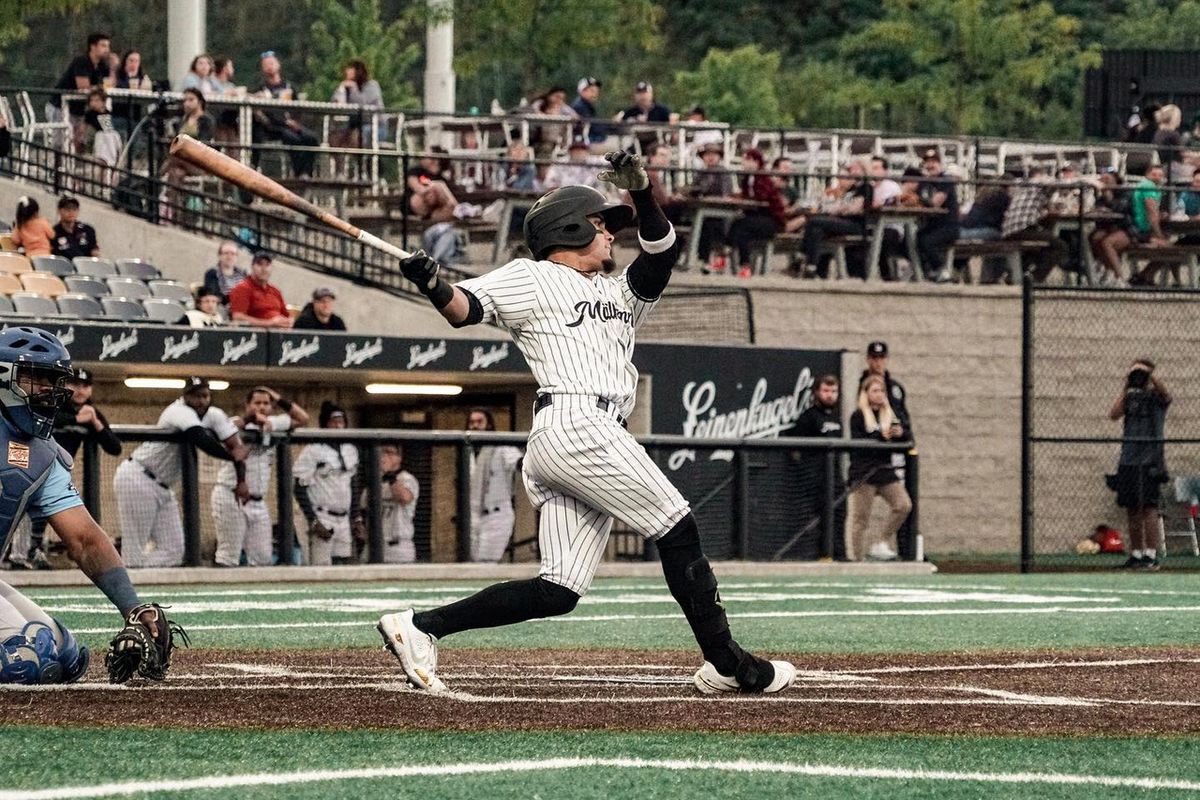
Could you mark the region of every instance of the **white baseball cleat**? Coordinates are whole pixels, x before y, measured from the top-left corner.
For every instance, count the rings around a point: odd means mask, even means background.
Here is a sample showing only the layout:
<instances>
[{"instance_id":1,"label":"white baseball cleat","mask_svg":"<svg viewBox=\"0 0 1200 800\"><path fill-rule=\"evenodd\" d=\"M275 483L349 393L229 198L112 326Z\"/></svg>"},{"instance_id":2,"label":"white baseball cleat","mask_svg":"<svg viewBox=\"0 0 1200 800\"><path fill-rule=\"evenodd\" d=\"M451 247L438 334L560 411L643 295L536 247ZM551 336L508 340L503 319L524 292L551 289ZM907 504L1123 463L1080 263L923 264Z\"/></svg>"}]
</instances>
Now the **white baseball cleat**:
<instances>
[{"instance_id":1,"label":"white baseball cleat","mask_svg":"<svg viewBox=\"0 0 1200 800\"><path fill-rule=\"evenodd\" d=\"M437 656L436 638L421 631L413 623L414 609L409 609L398 613L385 615L377 623L377 628L384 640L385 646L399 661L412 685L416 688L433 692L446 692L446 685L436 676Z\"/></svg>"},{"instance_id":2,"label":"white baseball cleat","mask_svg":"<svg viewBox=\"0 0 1200 800\"><path fill-rule=\"evenodd\" d=\"M735 677L721 675L710 662L705 661L701 668L694 675L694 685L703 694L738 693L743 690ZM774 670L774 679L761 691L765 694L776 693L792 685L796 677L796 669L790 662L771 659L770 663Z\"/></svg>"}]
</instances>

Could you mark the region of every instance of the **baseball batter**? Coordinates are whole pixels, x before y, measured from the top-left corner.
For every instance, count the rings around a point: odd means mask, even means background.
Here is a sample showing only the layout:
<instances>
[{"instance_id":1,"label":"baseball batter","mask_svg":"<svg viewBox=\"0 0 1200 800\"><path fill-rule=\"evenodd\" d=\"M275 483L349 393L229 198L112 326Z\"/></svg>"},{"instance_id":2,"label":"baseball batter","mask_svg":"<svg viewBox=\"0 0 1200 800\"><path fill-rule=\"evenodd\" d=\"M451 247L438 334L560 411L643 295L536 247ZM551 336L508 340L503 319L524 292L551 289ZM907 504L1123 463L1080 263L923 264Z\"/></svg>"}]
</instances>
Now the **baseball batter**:
<instances>
[{"instance_id":1,"label":"baseball batter","mask_svg":"<svg viewBox=\"0 0 1200 800\"><path fill-rule=\"evenodd\" d=\"M382 511L384 538L384 563L411 563L417 559L414 540L416 507L420 492L418 480L412 474L402 468L403 451L399 445L393 443L381 444L379 456L383 499Z\"/></svg>"},{"instance_id":2,"label":"baseball batter","mask_svg":"<svg viewBox=\"0 0 1200 800\"><path fill-rule=\"evenodd\" d=\"M329 565L333 563L348 563L353 555L351 520L358 517L356 480L359 460L358 448L348 442L317 442L304 447L293 466L295 488L294 495L307 522L308 563L312 565ZM326 400L319 409L319 424L322 429L345 429L347 422L345 410Z\"/></svg>"},{"instance_id":3,"label":"baseball batter","mask_svg":"<svg viewBox=\"0 0 1200 800\"><path fill-rule=\"evenodd\" d=\"M469 559L476 562L499 562L512 536L515 517L512 494L513 478L523 456L521 449L510 446L477 446L472 449L470 475L471 527ZM488 409L477 408L468 412L467 431L496 431L494 418Z\"/></svg>"},{"instance_id":4,"label":"baseball batter","mask_svg":"<svg viewBox=\"0 0 1200 800\"><path fill-rule=\"evenodd\" d=\"M540 197L524 219L525 237L534 259L517 259L488 274L451 286L439 277L439 265L421 251L400 263L402 271L454 327L493 321L509 330L540 386L522 474L531 502L540 512L538 536L543 560L537 578L497 584L459 602L417 614L412 608L380 618L377 628L415 687L437 692L446 688L436 674L438 639L457 632L570 613L590 586L615 517L657 544L665 580L691 627L705 660L693 679L700 692L778 692L794 682L796 668L786 661L767 661L743 650L732 637L713 573L702 552L696 523L688 504L624 427L634 400L638 373L631 360L636 330L653 309L668 281L679 250L674 230L654 200L641 158L627 153L608 153L609 168L599 176L630 193L634 207L610 203L596 190L581 186L562 187ZM636 209L640 254L620 277L611 277L613 234L633 222Z\"/></svg>"},{"instance_id":5,"label":"baseball batter","mask_svg":"<svg viewBox=\"0 0 1200 800\"><path fill-rule=\"evenodd\" d=\"M0 464L0 551L7 542L17 521L27 513L36 520L46 519L67 546L69 556L126 618L127 628L119 634L106 660L113 681L124 682L137 670L148 676L164 678L171 647L171 627L158 606L142 605L110 538L89 514L71 481L71 457L50 439L56 412L70 399L71 391L64 386L72 374L69 354L58 338L43 330L29 327L12 327L0 332L0 452L6 457ZM9 585L0 581L0 684L43 684L76 682L86 674L90 658L88 649L77 642L71 631ZM131 630L135 631L127 642L122 638ZM132 662L126 659L140 650Z\"/></svg>"},{"instance_id":6,"label":"baseball batter","mask_svg":"<svg viewBox=\"0 0 1200 800\"><path fill-rule=\"evenodd\" d=\"M178 443L164 441L148 441L140 445L129 459L118 466L114 478L122 535L122 555L130 567L178 566L182 563L184 552L184 536L179 506L172 485L181 478L181 455ZM235 477L233 493L242 504L249 499L250 492L246 482L246 451L237 427L222 410L211 405L211 392L205 378L193 377L188 379L184 394L160 414L157 427L182 433L189 442L210 456L231 462Z\"/></svg>"},{"instance_id":7,"label":"baseball batter","mask_svg":"<svg viewBox=\"0 0 1200 800\"><path fill-rule=\"evenodd\" d=\"M241 430L248 453L245 460L244 479L249 494L244 501L235 493L240 479L233 462L222 465L211 493L211 505L217 540L215 560L217 566L231 567L240 566L243 550L248 566L269 566L273 559L273 543L271 519L265 498L272 481L275 451L280 435L294 427L308 424L308 414L299 404L285 399L268 386L257 386L247 393L243 413L231 421ZM281 413L271 414L277 408Z\"/></svg>"}]
</instances>

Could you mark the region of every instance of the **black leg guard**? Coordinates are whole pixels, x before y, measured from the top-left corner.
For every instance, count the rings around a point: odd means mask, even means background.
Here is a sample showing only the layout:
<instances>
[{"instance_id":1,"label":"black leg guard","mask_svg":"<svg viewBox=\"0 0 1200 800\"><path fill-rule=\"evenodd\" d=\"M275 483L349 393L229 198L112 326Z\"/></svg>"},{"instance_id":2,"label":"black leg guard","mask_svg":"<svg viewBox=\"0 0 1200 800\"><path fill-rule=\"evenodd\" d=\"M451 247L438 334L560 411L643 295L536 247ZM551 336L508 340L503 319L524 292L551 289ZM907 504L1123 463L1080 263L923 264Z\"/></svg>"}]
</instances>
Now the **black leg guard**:
<instances>
[{"instance_id":1,"label":"black leg guard","mask_svg":"<svg viewBox=\"0 0 1200 800\"><path fill-rule=\"evenodd\" d=\"M417 628L438 638L465 630L488 628L512 624L531 619L565 615L574 609L581 596L566 588L538 577L530 580L505 582L488 587L469 597L441 608L415 613L413 623Z\"/></svg>"},{"instance_id":2,"label":"black leg guard","mask_svg":"<svg viewBox=\"0 0 1200 800\"><path fill-rule=\"evenodd\" d=\"M680 606L694 634L704 656L721 674L728 676L736 675L740 665L748 657L732 638L725 610L720 601L716 578L700 548L698 530L693 516L689 513L666 534L657 541L663 571L669 590Z\"/></svg>"}]
</instances>

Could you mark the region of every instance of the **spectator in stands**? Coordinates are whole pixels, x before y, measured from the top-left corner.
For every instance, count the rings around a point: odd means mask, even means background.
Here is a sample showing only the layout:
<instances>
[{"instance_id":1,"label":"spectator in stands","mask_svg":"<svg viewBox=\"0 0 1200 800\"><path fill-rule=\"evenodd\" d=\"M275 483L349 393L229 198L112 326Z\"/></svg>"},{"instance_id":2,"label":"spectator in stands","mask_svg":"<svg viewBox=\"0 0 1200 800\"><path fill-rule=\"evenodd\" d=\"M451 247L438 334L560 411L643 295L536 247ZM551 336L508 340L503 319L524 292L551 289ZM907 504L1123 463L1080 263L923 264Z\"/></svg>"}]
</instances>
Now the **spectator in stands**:
<instances>
[{"instance_id":1,"label":"spectator in stands","mask_svg":"<svg viewBox=\"0 0 1200 800\"><path fill-rule=\"evenodd\" d=\"M74 58L53 88L71 92L85 92L94 87L102 86L105 78L109 73L108 59L111 47L111 38L107 33L94 32L88 36L86 53ZM82 140L82 118L86 107L84 102L73 100L68 103L69 112L75 125L77 143ZM61 121L60 106L52 100L46 107L47 118L52 121Z\"/></svg>"},{"instance_id":2,"label":"spectator in stands","mask_svg":"<svg viewBox=\"0 0 1200 800\"><path fill-rule=\"evenodd\" d=\"M153 90L153 82L143 69L141 53L134 48L125 53L122 58L114 84L114 88L146 91Z\"/></svg>"},{"instance_id":3,"label":"spectator in stands","mask_svg":"<svg viewBox=\"0 0 1200 800\"><path fill-rule=\"evenodd\" d=\"M331 288L322 287L313 291L311 301L305 306L297 317L293 326L294 329L341 331L347 330L344 320L334 312L335 294Z\"/></svg>"},{"instance_id":4,"label":"spectator in stands","mask_svg":"<svg viewBox=\"0 0 1200 800\"><path fill-rule=\"evenodd\" d=\"M1127 283L1123 280L1121 260L1121 254L1137 243L1164 246L1170 244L1160 225L1164 216L1161 207L1162 193L1160 187L1166 177L1161 165L1151 165L1129 196L1129 221L1125 228L1113 231L1092 242L1098 247L1099 255L1107 270L1101 281L1119 287L1132 283L1150 281L1159 265L1152 263Z\"/></svg>"},{"instance_id":5,"label":"spectator in stands","mask_svg":"<svg viewBox=\"0 0 1200 800\"><path fill-rule=\"evenodd\" d=\"M373 108L383 108L384 104L383 94L379 82L371 78L366 63L360 59L350 59L343 68L343 80L335 89L331 98L334 103ZM370 118L360 110L352 115L349 127L337 135L331 133L331 144L344 147L372 146L376 138L377 133L380 140L386 138L386 125L381 121L379 130L373 132Z\"/></svg>"},{"instance_id":6,"label":"spectator in stands","mask_svg":"<svg viewBox=\"0 0 1200 800\"><path fill-rule=\"evenodd\" d=\"M1155 372L1155 363L1146 357L1134 362L1124 380L1122 388L1109 413L1111 421L1123 419L1122 443L1116 474L1110 477L1110 487L1116 491L1118 505L1127 510L1130 541L1130 556L1121 568L1152 570L1157 569L1158 514L1161 486L1168 479L1163 442L1166 413L1173 397Z\"/></svg>"},{"instance_id":7,"label":"spectator in stands","mask_svg":"<svg viewBox=\"0 0 1200 800\"><path fill-rule=\"evenodd\" d=\"M704 166L695 173L695 181L684 193L701 198L714 198L729 197L734 194L734 176L723 163L724 149L720 143L708 143L698 152ZM727 233L725 220L711 217L704 219L698 242L698 255L708 271L721 271L727 267L727 254L724 249L724 243Z\"/></svg>"},{"instance_id":8,"label":"spectator in stands","mask_svg":"<svg viewBox=\"0 0 1200 800\"><path fill-rule=\"evenodd\" d=\"M567 102L566 88L554 86L534 99L529 105L522 109L521 113L560 117L570 120L578 120L578 114ZM566 144L571 140L573 125L547 124L531 124L530 129L530 140L537 152L548 156L558 148Z\"/></svg>"},{"instance_id":9,"label":"spectator in stands","mask_svg":"<svg viewBox=\"0 0 1200 800\"><path fill-rule=\"evenodd\" d=\"M586 185L604 192L609 188L597 178L597 166L592 160L589 146L586 140L576 137L568 148L566 161L552 164L547 171L543 185L546 190L572 185ZM652 185L654 180L651 176Z\"/></svg>"},{"instance_id":10,"label":"spectator in stands","mask_svg":"<svg viewBox=\"0 0 1200 800\"><path fill-rule=\"evenodd\" d=\"M620 112L615 117L616 121L628 124L667 123L671 122L671 114L668 108L660 103L656 102L652 85L645 81L640 81L635 85L634 104ZM656 131L649 131L638 134L638 140L643 151L659 138Z\"/></svg>"},{"instance_id":11,"label":"spectator in stands","mask_svg":"<svg viewBox=\"0 0 1200 800\"><path fill-rule=\"evenodd\" d=\"M418 160L417 165L409 169L405 177L405 205L410 213L422 219L436 223L477 216L479 212L476 206L459 203L447 181L440 148L436 146Z\"/></svg>"},{"instance_id":12,"label":"spectator in stands","mask_svg":"<svg viewBox=\"0 0 1200 800\"><path fill-rule=\"evenodd\" d=\"M506 159L504 163L504 188L514 191L534 193L542 191L542 187L535 184L537 173L536 167L531 159L528 147L518 136L513 136L506 149Z\"/></svg>"},{"instance_id":13,"label":"spectator in stands","mask_svg":"<svg viewBox=\"0 0 1200 800\"><path fill-rule=\"evenodd\" d=\"M982 241L992 241L1000 239L1003 235L1004 218L1011 201L1010 189L1007 185L987 184L978 187L975 200L968 212L961 218L959 240ZM1002 259L984 258L980 283L997 283L1004 276ZM955 263L955 270L963 275L967 268L967 258L958 258Z\"/></svg>"},{"instance_id":14,"label":"spectator in stands","mask_svg":"<svg viewBox=\"0 0 1200 800\"><path fill-rule=\"evenodd\" d=\"M78 221L80 204L74 197L64 196L57 202L58 222L54 227L53 254L69 259L77 257L99 257L101 254L95 230L91 225Z\"/></svg>"},{"instance_id":15,"label":"spectator in stands","mask_svg":"<svg viewBox=\"0 0 1200 800\"><path fill-rule=\"evenodd\" d=\"M381 472L383 501L384 563L410 563L416 560L414 539L415 529L414 522L417 502L420 492L419 485L415 477L403 468L403 451L399 443L384 443L379 450L379 467Z\"/></svg>"},{"instance_id":16,"label":"spectator in stands","mask_svg":"<svg viewBox=\"0 0 1200 800\"><path fill-rule=\"evenodd\" d=\"M1131 141L1142 144L1152 144L1158 127L1158 112L1162 107L1156 103L1150 103L1138 111L1135 106L1135 114L1129 119L1132 125L1131 136Z\"/></svg>"},{"instance_id":17,"label":"spectator in stands","mask_svg":"<svg viewBox=\"0 0 1200 800\"><path fill-rule=\"evenodd\" d=\"M1030 271L1035 282L1042 282L1053 269L1064 265L1068 255L1066 243L1054 235L1042 220L1049 209L1050 196L1052 189L1045 168L1039 165L1035 165L1030 168L1027 181L1014 185L1008 207L1005 212L1002 225L1002 239L1018 241L1044 242L1047 246L1031 254L1035 267Z\"/></svg>"},{"instance_id":18,"label":"spectator in stands","mask_svg":"<svg viewBox=\"0 0 1200 800\"><path fill-rule=\"evenodd\" d=\"M787 230L789 224L786 203L771 175L764 172L765 160L761 150L753 148L744 153L742 160L741 194L745 198L763 203L764 208L747 210L730 225L727 242L737 254L739 268L738 276L745 278L752 276L752 248L754 243L773 238L778 233Z\"/></svg>"},{"instance_id":19,"label":"spectator in stands","mask_svg":"<svg viewBox=\"0 0 1200 800\"><path fill-rule=\"evenodd\" d=\"M602 82L594 77L586 77L579 80L577 87L577 96L571 104L571 108L582 123L588 123L587 127L586 138L590 144L597 144L604 141L608 134L607 126L595 121L597 117L597 105L602 89ZM581 136L584 131L581 124L578 129Z\"/></svg>"},{"instance_id":20,"label":"spectator in stands","mask_svg":"<svg viewBox=\"0 0 1200 800\"><path fill-rule=\"evenodd\" d=\"M1176 208L1188 221L1200 221L1200 167L1193 169L1189 188L1181 193ZM1175 245L1194 246L1200 245L1200 234L1187 234L1177 239Z\"/></svg>"},{"instance_id":21,"label":"spectator in stands","mask_svg":"<svg viewBox=\"0 0 1200 800\"><path fill-rule=\"evenodd\" d=\"M885 157L877 156L871 158L870 169L872 191L871 208L875 212L882 208L898 205L903 191L901 185L889 177L889 163ZM894 259L903 252L904 229L902 225L893 224L885 226L884 235L880 256L879 273L885 281L899 280L893 268ZM876 219L872 224L883 224L881 220Z\"/></svg>"},{"instance_id":22,"label":"spectator in stands","mask_svg":"<svg viewBox=\"0 0 1200 800\"><path fill-rule=\"evenodd\" d=\"M223 304L228 304L230 291L248 277L247 272L237 264L239 252L238 246L234 241L226 240L221 242L218 248L218 260L215 266L206 271L203 281L205 291L218 296Z\"/></svg>"},{"instance_id":23,"label":"spectator in stands","mask_svg":"<svg viewBox=\"0 0 1200 800\"><path fill-rule=\"evenodd\" d=\"M140 444L130 458L118 465L113 481L121 523L123 560L130 567L180 566L184 555L184 536L177 499L171 487L182 475L180 444L169 441L153 441ZM200 377L190 377L181 398L169 405L160 415L156 426L184 434L183 438L208 455L224 461L232 461L237 479L233 493L242 504L249 500L250 492L245 480L247 449L242 442L238 428L222 410L212 405L208 381Z\"/></svg>"},{"instance_id":24,"label":"spectator in stands","mask_svg":"<svg viewBox=\"0 0 1200 800\"><path fill-rule=\"evenodd\" d=\"M850 451L849 480L852 487L849 497L850 535L849 557L861 560L867 557L878 560L895 560L897 551L890 544L912 509L912 502L889 452ZM870 375L861 383L858 395L858 407L850 417L850 435L852 439L883 441L905 440L907 433L905 427L890 406L885 381L879 375ZM888 518L875 542L866 548L871 508L876 495L882 496L890 509Z\"/></svg>"},{"instance_id":25,"label":"spectator in stands","mask_svg":"<svg viewBox=\"0 0 1200 800\"><path fill-rule=\"evenodd\" d=\"M791 176L794 172L794 165L790 158L780 156L771 163L772 178L778 187L786 203L789 216L807 212L808 210L800 193L799 188Z\"/></svg>"},{"instance_id":26,"label":"spectator in stands","mask_svg":"<svg viewBox=\"0 0 1200 800\"><path fill-rule=\"evenodd\" d=\"M0 158L5 158L10 154L11 148L11 133L8 129L7 124L7 120L0 116Z\"/></svg>"},{"instance_id":27,"label":"spectator in stands","mask_svg":"<svg viewBox=\"0 0 1200 800\"><path fill-rule=\"evenodd\" d=\"M199 89L190 88L183 91L181 105L181 117L174 122L175 135L185 134L202 142L208 143L212 141L216 132L216 122L207 109L207 101ZM163 174L166 182L178 186L186 176L206 175L204 170L184 160L169 155L163 165Z\"/></svg>"},{"instance_id":28,"label":"spectator in stands","mask_svg":"<svg viewBox=\"0 0 1200 800\"><path fill-rule=\"evenodd\" d=\"M827 276L832 254L827 252L823 244L828 236L865 236L867 228L865 214L871 208L874 191L870 183L865 180L865 169L861 161L855 160L846 165L844 174L838 177L826 193L821 206L822 213L809 217L804 227L802 248L807 264L822 278ZM850 271L858 277L865 278L866 274L860 258Z\"/></svg>"},{"instance_id":29,"label":"spectator in stands","mask_svg":"<svg viewBox=\"0 0 1200 800\"><path fill-rule=\"evenodd\" d=\"M291 329L293 321L280 290L269 282L273 267L273 257L268 253L261 251L255 254L251 263L251 274L229 292L229 305L232 322L271 328Z\"/></svg>"},{"instance_id":30,"label":"spectator in stands","mask_svg":"<svg viewBox=\"0 0 1200 800\"><path fill-rule=\"evenodd\" d=\"M234 82L235 72L235 64L233 58L226 56L219 56L214 59L214 70L212 81L219 95L233 95L245 90L245 87L240 87Z\"/></svg>"},{"instance_id":31,"label":"spectator in stands","mask_svg":"<svg viewBox=\"0 0 1200 800\"><path fill-rule=\"evenodd\" d=\"M186 74L182 80L181 89L198 89L206 98L221 94L222 85L216 74L215 63L212 57L208 54L201 54L194 57Z\"/></svg>"},{"instance_id":32,"label":"spectator in stands","mask_svg":"<svg viewBox=\"0 0 1200 800\"><path fill-rule=\"evenodd\" d=\"M921 182L918 192L923 207L934 209L945 209L945 214L929 217L919 226L917 236L917 251L926 274L934 274L938 282L947 282L952 278L945 263L947 250L957 240L959 233L959 209L955 179L943 171L939 151L932 148L925 151L923 158L923 168L927 179Z\"/></svg>"},{"instance_id":33,"label":"spectator in stands","mask_svg":"<svg viewBox=\"0 0 1200 800\"><path fill-rule=\"evenodd\" d=\"M54 228L40 215L40 208L36 200L27 196L22 196L18 200L13 228L11 235L14 244L23 248L26 256L52 255L53 243L55 236Z\"/></svg>"},{"instance_id":34,"label":"spectator in stands","mask_svg":"<svg viewBox=\"0 0 1200 800\"><path fill-rule=\"evenodd\" d=\"M845 545L845 505L839 499L846 492L839 468L834 471L834 506L830 510L834 517L834 531L833 552L828 551L822 526L820 521L826 508L827 453L819 450L805 450L797 454L799 460L797 482L801 492L801 508L798 521L805 526L805 532L797 544L797 556L802 559L829 558L839 561L847 561ZM810 406L798 419L792 435L807 438L843 438L843 428L839 411L839 379L834 375L828 374L819 378L813 390Z\"/></svg>"},{"instance_id":35,"label":"spectator in stands","mask_svg":"<svg viewBox=\"0 0 1200 800\"><path fill-rule=\"evenodd\" d=\"M1184 183L1187 179L1184 173L1183 140L1179 130L1182 120L1182 112L1176 104L1169 104L1162 107L1156 114L1157 128L1151 142L1156 146L1160 163L1164 169L1168 183Z\"/></svg>"},{"instance_id":36,"label":"spectator in stands","mask_svg":"<svg viewBox=\"0 0 1200 800\"><path fill-rule=\"evenodd\" d=\"M276 140L291 148L288 153L294 174L298 177L311 177L314 167L316 155L314 151L295 148L315 148L320 141L316 135L285 111L275 108L255 110L252 134L252 139L255 144ZM274 51L265 51L261 56L262 83L258 91L259 96L279 102L289 102L296 99L296 93L291 84L282 76L280 63ZM257 168L260 156L259 151L255 150L252 159Z\"/></svg>"},{"instance_id":37,"label":"spectator in stands","mask_svg":"<svg viewBox=\"0 0 1200 800\"><path fill-rule=\"evenodd\" d=\"M715 143L722 145L723 152L724 134L722 130L714 127L697 129L691 137L693 151L698 158L701 151L705 146ZM683 124L701 126L709 121L704 106L696 105L689 112Z\"/></svg>"},{"instance_id":38,"label":"spectator in stands","mask_svg":"<svg viewBox=\"0 0 1200 800\"><path fill-rule=\"evenodd\" d=\"M195 308L187 310L186 315L188 323L191 327L199 328L208 327L217 327L223 325L225 321L220 314L221 297L216 293L203 287L196 292Z\"/></svg>"},{"instance_id":39,"label":"spectator in stands","mask_svg":"<svg viewBox=\"0 0 1200 800\"><path fill-rule=\"evenodd\" d=\"M121 134L116 130L112 115L107 106L107 94L101 86L89 90L86 110L84 114L84 122L85 128L83 144L84 151L91 153L95 158L110 166L116 165L122 146Z\"/></svg>"}]
</instances>

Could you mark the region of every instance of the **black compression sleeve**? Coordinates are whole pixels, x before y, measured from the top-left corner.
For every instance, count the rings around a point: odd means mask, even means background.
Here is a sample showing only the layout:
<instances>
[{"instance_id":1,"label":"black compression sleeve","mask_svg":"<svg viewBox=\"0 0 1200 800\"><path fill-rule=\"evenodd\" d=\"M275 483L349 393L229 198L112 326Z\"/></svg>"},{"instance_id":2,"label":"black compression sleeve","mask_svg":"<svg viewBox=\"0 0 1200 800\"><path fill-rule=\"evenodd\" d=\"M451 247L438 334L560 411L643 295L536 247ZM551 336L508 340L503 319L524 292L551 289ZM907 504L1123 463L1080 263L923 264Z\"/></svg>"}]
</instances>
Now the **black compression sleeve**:
<instances>
[{"instance_id":1,"label":"black compression sleeve","mask_svg":"<svg viewBox=\"0 0 1200 800\"><path fill-rule=\"evenodd\" d=\"M294 480L294 487L293 494L306 520L311 524L315 519L315 513L305 485L303 485L298 478Z\"/></svg>"},{"instance_id":2,"label":"black compression sleeve","mask_svg":"<svg viewBox=\"0 0 1200 800\"><path fill-rule=\"evenodd\" d=\"M468 302L469 307L467 317L459 323L451 323L452 327L459 328L480 323L483 319L484 313L482 305L476 296L471 292L458 286L460 292L464 294Z\"/></svg>"},{"instance_id":3,"label":"black compression sleeve","mask_svg":"<svg viewBox=\"0 0 1200 800\"><path fill-rule=\"evenodd\" d=\"M122 442L107 424L104 428L96 434L96 438L99 445L108 455L119 456L122 451Z\"/></svg>"},{"instance_id":4,"label":"black compression sleeve","mask_svg":"<svg viewBox=\"0 0 1200 800\"><path fill-rule=\"evenodd\" d=\"M652 190L648 186L646 189L629 192L637 215L640 238L648 242L658 242L667 236L671 230L671 225L660 206L654 199Z\"/></svg>"},{"instance_id":5,"label":"black compression sleeve","mask_svg":"<svg viewBox=\"0 0 1200 800\"><path fill-rule=\"evenodd\" d=\"M183 432L186 440L208 455L221 460L232 461L233 457L206 427L196 425Z\"/></svg>"},{"instance_id":6,"label":"black compression sleeve","mask_svg":"<svg viewBox=\"0 0 1200 800\"><path fill-rule=\"evenodd\" d=\"M657 300L667 285L678 256L679 249L673 228L654 199L650 189L630 192L639 220L639 239L643 251L627 269L629 287L642 300L649 302Z\"/></svg>"}]
</instances>

